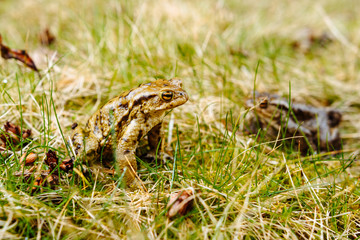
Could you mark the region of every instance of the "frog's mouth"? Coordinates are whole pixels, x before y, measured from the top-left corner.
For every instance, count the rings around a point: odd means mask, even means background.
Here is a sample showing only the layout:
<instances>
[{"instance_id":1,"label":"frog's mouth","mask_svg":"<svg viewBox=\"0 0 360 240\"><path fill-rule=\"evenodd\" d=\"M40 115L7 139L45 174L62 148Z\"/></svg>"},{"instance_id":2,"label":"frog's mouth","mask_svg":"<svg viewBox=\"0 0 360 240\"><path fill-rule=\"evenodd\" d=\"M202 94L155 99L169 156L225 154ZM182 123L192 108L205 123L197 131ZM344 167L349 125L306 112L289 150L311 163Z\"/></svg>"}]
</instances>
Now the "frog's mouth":
<instances>
[{"instance_id":1,"label":"frog's mouth","mask_svg":"<svg viewBox=\"0 0 360 240\"><path fill-rule=\"evenodd\" d=\"M183 99L183 103L182 104L186 103L189 99L189 98L188 94L184 91L180 92L176 95L178 95L181 97L178 97Z\"/></svg>"},{"instance_id":2,"label":"frog's mouth","mask_svg":"<svg viewBox=\"0 0 360 240\"><path fill-rule=\"evenodd\" d=\"M178 92L176 95L174 100L177 104L177 106L181 105L185 103L189 100L189 96L188 95L185 91L180 91L182 92Z\"/></svg>"}]
</instances>

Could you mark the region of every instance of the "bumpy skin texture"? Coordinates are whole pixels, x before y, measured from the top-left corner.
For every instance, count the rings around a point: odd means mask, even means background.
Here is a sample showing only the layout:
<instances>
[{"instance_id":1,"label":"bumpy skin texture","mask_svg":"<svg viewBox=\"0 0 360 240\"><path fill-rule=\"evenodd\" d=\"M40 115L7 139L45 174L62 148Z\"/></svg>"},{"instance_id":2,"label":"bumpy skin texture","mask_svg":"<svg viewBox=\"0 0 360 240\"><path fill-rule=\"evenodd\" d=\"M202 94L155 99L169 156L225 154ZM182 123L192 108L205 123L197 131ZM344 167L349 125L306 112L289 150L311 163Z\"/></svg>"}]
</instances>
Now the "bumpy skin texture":
<instances>
[{"instance_id":1,"label":"bumpy skin texture","mask_svg":"<svg viewBox=\"0 0 360 240\"><path fill-rule=\"evenodd\" d=\"M317 108L307 105L296 103L291 103L289 107L289 101L276 95L272 95L267 93L256 93L254 98L250 99L246 102L246 106L253 109L249 123L249 130L253 133L257 133L259 129L265 130L268 138L273 140L277 139L278 133L281 140L285 132L285 137L295 139L295 147L300 147L301 154L306 154L310 148L314 151L318 152L325 151L337 150L341 149L341 140L339 132L339 125L341 121L341 113L333 109L325 108Z\"/></svg>"},{"instance_id":2,"label":"bumpy skin texture","mask_svg":"<svg viewBox=\"0 0 360 240\"><path fill-rule=\"evenodd\" d=\"M165 115L166 111L181 105L188 101L188 95L182 88L182 84L180 79L163 80L162 79L149 83L143 84L110 100L94 114L90 117L84 128L74 125L71 140L73 148L77 158L90 164L105 163L115 159L115 168L121 173L126 168L124 179L128 185L133 182L137 168L135 152L140 139L147 135L149 143L150 151L149 155L154 156L161 137L161 124Z\"/></svg>"}]
</instances>

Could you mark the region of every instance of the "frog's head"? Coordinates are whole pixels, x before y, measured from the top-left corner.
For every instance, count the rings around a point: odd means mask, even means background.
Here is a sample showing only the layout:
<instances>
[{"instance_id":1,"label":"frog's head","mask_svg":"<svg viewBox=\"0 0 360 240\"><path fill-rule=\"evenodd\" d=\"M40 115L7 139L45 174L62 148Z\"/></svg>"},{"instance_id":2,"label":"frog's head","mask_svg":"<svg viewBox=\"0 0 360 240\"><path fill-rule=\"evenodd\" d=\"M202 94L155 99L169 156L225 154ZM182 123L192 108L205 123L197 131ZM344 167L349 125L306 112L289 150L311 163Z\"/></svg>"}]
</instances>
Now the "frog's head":
<instances>
[{"instance_id":1,"label":"frog's head","mask_svg":"<svg viewBox=\"0 0 360 240\"><path fill-rule=\"evenodd\" d=\"M289 106L288 102L282 99L277 95L273 95L266 93L261 93L255 92L255 94L253 98L247 100L245 104L247 108L254 111L256 115L262 118L263 120L270 119L276 120L280 118L281 116L282 111L287 111L289 107Z\"/></svg>"},{"instance_id":2,"label":"frog's head","mask_svg":"<svg viewBox=\"0 0 360 240\"><path fill-rule=\"evenodd\" d=\"M183 104L187 102L189 97L187 93L182 89L182 82L179 78L175 78L170 80L166 80L160 79L153 82L148 83L140 85L139 88L134 90L133 101L134 106L141 104L141 109L144 113L148 113L168 110L174 108Z\"/></svg>"}]
</instances>

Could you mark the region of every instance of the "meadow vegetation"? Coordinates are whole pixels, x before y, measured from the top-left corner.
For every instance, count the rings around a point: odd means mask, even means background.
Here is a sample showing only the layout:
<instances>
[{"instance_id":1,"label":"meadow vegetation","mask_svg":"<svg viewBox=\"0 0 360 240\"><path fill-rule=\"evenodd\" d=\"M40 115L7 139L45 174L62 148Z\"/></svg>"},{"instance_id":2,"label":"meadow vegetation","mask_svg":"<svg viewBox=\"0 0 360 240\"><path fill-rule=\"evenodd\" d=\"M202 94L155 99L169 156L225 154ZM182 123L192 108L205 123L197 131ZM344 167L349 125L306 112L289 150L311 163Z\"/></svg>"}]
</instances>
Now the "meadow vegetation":
<instances>
[{"instance_id":1,"label":"meadow vegetation","mask_svg":"<svg viewBox=\"0 0 360 240\"><path fill-rule=\"evenodd\" d=\"M0 33L5 43L12 48L27 50L41 70L41 76L13 60L0 60L0 126L10 121L32 131L32 141L12 150L10 156L3 154L0 161L0 238L57 239L106 238L163 239L357 239L360 235L360 194L359 183L360 93L359 68L360 26L359 3L354 0L254 1L218 0L182 1L178 0L128 1L90 1L2 0L0 4ZM145 189L124 189L112 175L98 171L82 176L76 173L63 174L59 185L54 189L44 187L32 193L33 184L13 174L21 169L20 156L27 151L37 152L40 157L36 165L46 169L43 159L50 148L63 160L69 157L65 144L73 122L84 123L101 105L122 92L154 79L180 77L191 100L166 115L164 147L174 158L163 164L138 160L138 174L144 185ZM274 93L316 106L329 106L342 111L341 133L343 138L343 151L337 155L321 154L302 156L293 149L275 145L272 141L243 133L244 121L248 112L243 103L253 94L254 89ZM195 193L194 208L184 216L168 219L166 205L171 193L182 189L190 189ZM324 47L316 45L305 51L292 47L298 32L307 27L317 33L328 32L334 40ZM56 42L50 47L40 46L38 34L48 27L56 37Z\"/></svg>"}]
</instances>

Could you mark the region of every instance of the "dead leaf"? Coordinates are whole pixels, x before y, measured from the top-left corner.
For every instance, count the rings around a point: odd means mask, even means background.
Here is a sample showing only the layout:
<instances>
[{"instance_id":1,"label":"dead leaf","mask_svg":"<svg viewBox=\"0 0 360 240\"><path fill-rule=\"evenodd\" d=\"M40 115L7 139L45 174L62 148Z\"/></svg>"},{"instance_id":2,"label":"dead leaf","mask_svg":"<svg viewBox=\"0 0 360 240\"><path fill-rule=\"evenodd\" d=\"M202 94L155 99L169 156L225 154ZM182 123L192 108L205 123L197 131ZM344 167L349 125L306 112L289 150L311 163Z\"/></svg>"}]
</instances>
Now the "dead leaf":
<instances>
[{"instance_id":1,"label":"dead leaf","mask_svg":"<svg viewBox=\"0 0 360 240\"><path fill-rule=\"evenodd\" d=\"M37 154L32 152L30 153L25 152L21 157L20 159L20 163L21 165L24 164L25 166L29 166L33 165L36 160L37 160L38 156Z\"/></svg>"},{"instance_id":2,"label":"dead leaf","mask_svg":"<svg viewBox=\"0 0 360 240\"><path fill-rule=\"evenodd\" d=\"M36 178L35 178L31 193L33 194L34 193L40 190L41 190L41 188L44 184L44 179L42 177L38 177Z\"/></svg>"},{"instance_id":3,"label":"dead leaf","mask_svg":"<svg viewBox=\"0 0 360 240\"><path fill-rule=\"evenodd\" d=\"M308 53L315 49L319 47L323 48L327 46L329 44L334 41L334 39L332 35L327 32L317 33L312 29L310 28L305 28L298 30L295 34L294 40L291 44L292 48L302 52L304 53Z\"/></svg>"},{"instance_id":4,"label":"dead leaf","mask_svg":"<svg viewBox=\"0 0 360 240\"><path fill-rule=\"evenodd\" d=\"M237 56L241 58L249 58L250 54L249 51L246 50L242 48L229 48L229 51L230 55L235 56Z\"/></svg>"},{"instance_id":5,"label":"dead leaf","mask_svg":"<svg viewBox=\"0 0 360 240\"><path fill-rule=\"evenodd\" d=\"M57 166L58 166L58 157L56 156L56 152L50 149L46 155L45 164L47 164L49 167L49 171L51 174L52 175L48 176L47 180L50 185L53 186L57 185L59 182L59 174Z\"/></svg>"},{"instance_id":6,"label":"dead leaf","mask_svg":"<svg viewBox=\"0 0 360 240\"><path fill-rule=\"evenodd\" d=\"M53 190L53 188L56 187L54 186L59 184L59 175L53 173L45 179L47 179L47 181Z\"/></svg>"},{"instance_id":7,"label":"dead leaf","mask_svg":"<svg viewBox=\"0 0 360 240\"><path fill-rule=\"evenodd\" d=\"M17 145L20 141L19 134L20 136L20 127L12 123L8 122L6 122L6 123L4 126L4 132L0 137L4 145L6 146L10 143L11 144Z\"/></svg>"},{"instance_id":8,"label":"dead leaf","mask_svg":"<svg viewBox=\"0 0 360 240\"><path fill-rule=\"evenodd\" d=\"M58 158L55 151L49 150L46 155L45 164L49 166L49 170L42 170L35 172L36 166L31 167L29 170L25 170L23 167L21 171L16 171L13 175L17 177L23 177L23 181L28 183L32 178L33 175L35 179L31 192L32 194L38 191L42 191L42 187L49 186L53 189L57 185L59 184L59 179L58 162ZM31 165L35 162L38 157L36 153L31 152L30 154L24 153L21 158L20 161L21 164L26 166ZM72 168L72 160L71 161L65 161L66 169Z\"/></svg>"},{"instance_id":9,"label":"dead leaf","mask_svg":"<svg viewBox=\"0 0 360 240\"><path fill-rule=\"evenodd\" d=\"M192 190L190 189L188 190L183 190L176 193L171 194L170 199L167 205L168 211L166 215L168 218L172 218L177 215L185 215L186 213L192 209L193 202L195 197Z\"/></svg>"},{"instance_id":10,"label":"dead leaf","mask_svg":"<svg viewBox=\"0 0 360 240\"><path fill-rule=\"evenodd\" d=\"M54 35L52 34L48 28L47 28L42 32L40 33L39 38L40 41L42 45L49 46L54 43L56 39Z\"/></svg>"},{"instance_id":11,"label":"dead leaf","mask_svg":"<svg viewBox=\"0 0 360 240\"><path fill-rule=\"evenodd\" d=\"M78 125L79 124L75 122L75 124L74 122L71 126L71 129L74 130Z\"/></svg>"},{"instance_id":12,"label":"dead leaf","mask_svg":"<svg viewBox=\"0 0 360 240\"><path fill-rule=\"evenodd\" d=\"M40 74L35 64L31 58L25 50L13 50L6 46L2 44L2 37L0 34L0 45L1 55L5 60L13 58L23 63L28 67L32 69L38 73L39 74Z\"/></svg>"},{"instance_id":13,"label":"dead leaf","mask_svg":"<svg viewBox=\"0 0 360 240\"><path fill-rule=\"evenodd\" d=\"M46 156L45 162L49 167L50 172L56 169L56 168L58 164L58 157L56 156L56 152L52 150L49 150L46 154L47 158Z\"/></svg>"},{"instance_id":14,"label":"dead leaf","mask_svg":"<svg viewBox=\"0 0 360 240\"><path fill-rule=\"evenodd\" d=\"M24 130L22 135L23 139L26 139L30 137L32 132L31 129L26 129L28 130Z\"/></svg>"},{"instance_id":15,"label":"dead leaf","mask_svg":"<svg viewBox=\"0 0 360 240\"><path fill-rule=\"evenodd\" d=\"M4 126L5 131L10 133L11 132L16 135L20 135L21 130L20 127L8 121L7 121L5 125Z\"/></svg>"},{"instance_id":16,"label":"dead leaf","mask_svg":"<svg viewBox=\"0 0 360 240\"><path fill-rule=\"evenodd\" d=\"M20 137L22 134L22 138L25 139L29 138L31 135L31 129L23 130L23 132L21 135L21 128L17 125L14 124L10 122L6 122L5 126L4 124L4 129L3 133L0 136L0 147L6 148L7 146L12 145L10 144L16 145L20 143Z\"/></svg>"},{"instance_id":17,"label":"dead leaf","mask_svg":"<svg viewBox=\"0 0 360 240\"><path fill-rule=\"evenodd\" d=\"M66 172L72 171L73 170L73 166L74 160L72 157L71 159L67 159L63 160L61 164L60 163L59 168Z\"/></svg>"},{"instance_id":18,"label":"dead leaf","mask_svg":"<svg viewBox=\"0 0 360 240\"><path fill-rule=\"evenodd\" d=\"M26 183L31 183L29 182L33 179L31 177L35 175L36 175L34 181L33 186L31 190L31 194L32 194L41 190L42 190L41 187L46 185L46 182L44 182L44 179L48 176L49 172L48 170L43 170L38 174L34 173L34 169L35 171L37 167L33 166L28 170L15 171L13 175L17 177L23 177L23 181ZM27 189L30 190L30 187Z\"/></svg>"}]
</instances>

